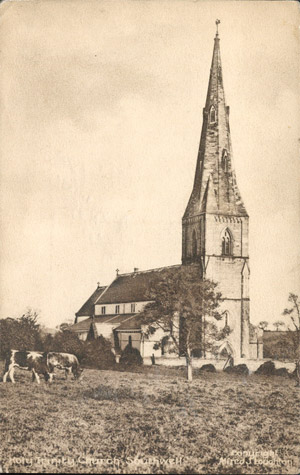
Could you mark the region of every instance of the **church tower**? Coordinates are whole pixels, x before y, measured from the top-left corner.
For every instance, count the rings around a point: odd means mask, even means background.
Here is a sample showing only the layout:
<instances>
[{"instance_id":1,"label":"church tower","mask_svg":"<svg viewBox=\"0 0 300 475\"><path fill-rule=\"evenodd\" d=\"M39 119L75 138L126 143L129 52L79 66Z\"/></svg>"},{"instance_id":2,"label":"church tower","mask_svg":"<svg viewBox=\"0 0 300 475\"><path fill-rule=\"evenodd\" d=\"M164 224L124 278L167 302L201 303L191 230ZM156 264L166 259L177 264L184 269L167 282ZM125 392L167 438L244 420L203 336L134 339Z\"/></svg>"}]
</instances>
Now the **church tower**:
<instances>
[{"instance_id":1,"label":"church tower","mask_svg":"<svg viewBox=\"0 0 300 475\"><path fill-rule=\"evenodd\" d=\"M248 224L249 218L238 188L233 164L229 120L229 108L226 104L225 99L220 52L220 41L218 31L219 19L217 25L206 103L203 112L203 122L193 187L191 195L182 220L182 265L196 263L201 265L202 276L217 282L222 295L222 301L221 310L224 316L224 320L230 327L232 331L228 338L234 357L249 357L249 279Z\"/></svg>"}]
</instances>

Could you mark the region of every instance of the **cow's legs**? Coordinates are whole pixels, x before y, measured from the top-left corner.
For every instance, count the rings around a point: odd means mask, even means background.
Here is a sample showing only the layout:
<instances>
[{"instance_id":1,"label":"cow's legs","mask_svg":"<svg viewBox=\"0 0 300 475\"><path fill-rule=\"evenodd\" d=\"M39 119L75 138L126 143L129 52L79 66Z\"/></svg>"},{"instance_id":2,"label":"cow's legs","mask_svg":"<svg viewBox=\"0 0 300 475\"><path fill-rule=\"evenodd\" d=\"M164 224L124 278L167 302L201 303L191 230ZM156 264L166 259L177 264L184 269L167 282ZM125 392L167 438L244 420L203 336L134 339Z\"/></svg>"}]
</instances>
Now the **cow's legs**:
<instances>
[{"instance_id":1,"label":"cow's legs","mask_svg":"<svg viewBox=\"0 0 300 475\"><path fill-rule=\"evenodd\" d=\"M67 380L68 379L68 375L71 374L72 370L72 369L70 366L69 368L65 368L65 379Z\"/></svg>"},{"instance_id":2,"label":"cow's legs","mask_svg":"<svg viewBox=\"0 0 300 475\"><path fill-rule=\"evenodd\" d=\"M7 382L8 370L4 373L2 380L3 378L3 382L6 383Z\"/></svg>"},{"instance_id":3,"label":"cow's legs","mask_svg":"<svg viewBox=\"0 0 300 475\"><path fill-rule=\"evenodd\" d=\"M10 371L13 365L13 363L7 361L6 360L4 373L2 379L4 383L6 383L9 376Z\"/></svg>"},{"instance_id":4,"label":"cow's legs","mask_svg":"<svg viewBox=\"0 0 300 475\"><path fill-rule=\"evenodd\" d=\"M7 382L7 378L9 374L9 369L4 373L3 378L3 382L6 383Z\"/></svg>"},{"instance_id":5,"label":"cow's legs","mask_svg":"<svg viewBox=\"0 0 300 475\"><path fill-rule=\"evenodd\" d=\"M38 373L34 370L36 369L32 369L32 376L33 374L32 378L33 382L35 378L37 382L39 385L40 383L40 379Z\"/></svg>"},{"instance_id":6,"label":"cow's legs","mask_svg":"<svg viewBox=\"0 0 300 475\"><path fill-rule=\"evenodd\" d=\"M13 384L14 382L15 384L14 376L14 372L15 368L14 365L10 365L8 369L8 376Z\"/></svg>"}]
</instances>

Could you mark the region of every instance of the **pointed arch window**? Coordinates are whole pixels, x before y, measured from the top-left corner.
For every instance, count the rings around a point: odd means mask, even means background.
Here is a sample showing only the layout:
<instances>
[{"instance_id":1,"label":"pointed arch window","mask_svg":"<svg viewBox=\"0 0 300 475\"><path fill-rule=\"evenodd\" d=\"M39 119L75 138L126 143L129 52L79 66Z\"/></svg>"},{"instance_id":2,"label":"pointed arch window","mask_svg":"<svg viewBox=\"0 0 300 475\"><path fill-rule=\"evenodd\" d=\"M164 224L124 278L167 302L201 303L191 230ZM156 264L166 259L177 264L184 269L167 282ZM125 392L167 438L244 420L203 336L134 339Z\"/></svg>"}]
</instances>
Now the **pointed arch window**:
<instances>
[{"instance_id":1,"label":"pointed arch window","mask_svg":"<svg viewBox=\"0 0 300 475\"><path fill-rule=\"evenodd\" d=\"M229 313L227 310L223 312L224 318L224 327L228 327L229 325Z\"/></svg>"},{"instance_id":2,"label":"pointed arch window","mask_svg":"<svg viewBox=\"0 0 300 475\"><path fill-rule=\"evenodd\" d=\"M228 172L228 154L226 149L223 150L222 159L222 166L225 172Z\"/></svg>"},{"instance_id":3,"label":"pointed arch window","mask_svg":"<svg viewBox=\"0 0 300 475\"><path fill-rule=\"evenodd\" d=\"M192 240L192 253L193 257L196 257L197 255L197 238L195 230L193 231Z\"/></svg>"},{"instance_id":4,"label":"pointed arch window","mask_svg":"<svg viewBox=\"0 0 300 475\"><path fill-rule=\"evenodd\" d=\"M227 227L222 234L222 255L227 256L228 256L232 255L233 251L233 242L232 235L229 229Z\"/></svg>"},{"instance_id":5,"label":"pointed arch window","mask_svg":"<svg viewBox=\"0 0 300 475\"><path fill-rule=\"evenodd\" d=\"M214 106L212 105L210 109L210 116L209 114L210 119L210 123L212 124L216 122L216 111Z\"/></svg>"}]
</instances>

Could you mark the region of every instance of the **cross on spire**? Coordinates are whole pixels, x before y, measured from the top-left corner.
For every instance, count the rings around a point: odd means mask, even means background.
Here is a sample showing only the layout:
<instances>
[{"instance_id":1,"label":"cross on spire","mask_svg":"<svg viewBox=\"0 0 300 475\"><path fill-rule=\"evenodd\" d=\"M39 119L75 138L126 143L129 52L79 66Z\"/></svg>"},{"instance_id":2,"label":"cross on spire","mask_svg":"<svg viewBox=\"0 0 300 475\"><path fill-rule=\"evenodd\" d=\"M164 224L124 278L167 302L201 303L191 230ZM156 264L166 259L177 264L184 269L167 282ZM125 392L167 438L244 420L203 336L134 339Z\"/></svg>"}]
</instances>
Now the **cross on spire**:
<instances>
[{"instance_id":1,"label":"cross on spire","mask_svg":"<svg viewBox=\"0 0 300 475\"><path fill-rule=\"evenodd\" d=\"M218 38L218 25L220 24L220 20L218 19L217 18L215 22L216 24L216 35Z\"/></svg>"}]
</instances>

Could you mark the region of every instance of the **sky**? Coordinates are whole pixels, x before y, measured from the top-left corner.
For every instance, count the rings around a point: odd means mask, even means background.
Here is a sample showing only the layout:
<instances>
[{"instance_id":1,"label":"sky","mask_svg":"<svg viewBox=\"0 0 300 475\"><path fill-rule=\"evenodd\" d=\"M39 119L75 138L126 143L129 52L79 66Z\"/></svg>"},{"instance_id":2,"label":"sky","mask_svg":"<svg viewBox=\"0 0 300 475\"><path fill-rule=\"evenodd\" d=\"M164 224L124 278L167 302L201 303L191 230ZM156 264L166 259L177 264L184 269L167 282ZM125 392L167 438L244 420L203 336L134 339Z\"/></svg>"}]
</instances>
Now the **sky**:
<instances>
[{"instance_id":1,"label":"sky","mask_svg":"<svg viewBox=\"0 0 300 475\"><path fill-rule=\"evenodd\" d=\"M2 3L0 9L0 180L1 232L0 317L19 317L28 307L39 310L41 324L52 327L72 318L98 285L109 284L115 276L117 267L121 272L131 272L135 266L142 270L181 263L181 220L192 188L211 62L216 18L220 19L219 32L226 102L230 107L230 121L234 163L239 187L250 218L251 320L254 324L262 320L277 321L286 305L289 292L300 293L300 249L299 84L299 2L246 1L218 2L172 0L164 1L28 0Z\"/></svg>"}]
</instances>

